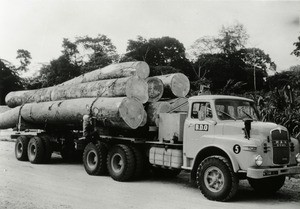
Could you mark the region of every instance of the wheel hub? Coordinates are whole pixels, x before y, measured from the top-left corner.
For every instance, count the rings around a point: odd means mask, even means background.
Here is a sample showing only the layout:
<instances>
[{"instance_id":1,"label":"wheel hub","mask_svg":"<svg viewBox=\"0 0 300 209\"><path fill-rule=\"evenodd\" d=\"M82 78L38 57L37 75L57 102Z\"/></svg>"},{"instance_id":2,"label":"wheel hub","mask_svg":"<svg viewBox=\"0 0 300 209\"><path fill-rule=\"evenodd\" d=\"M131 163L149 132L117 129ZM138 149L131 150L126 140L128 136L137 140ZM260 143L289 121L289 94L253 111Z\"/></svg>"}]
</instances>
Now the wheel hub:
<instances>
[{"instance_id":1,"label":"wheel hub","mask_svg":"<svg viewBox=\"0 0 300 209\"><path fill-rule=\"evenodd\" d=\"M21 143L18 143L17 148L17 154L20 156L21 155L23 151L23 147Z\"/></svg>"},{"instance_id":2,"label":"wheel hub","mask_svg":"<svg viewBox=\"0 0 300 209\"><path fill-rule=\"evenodd\" d=\"M111 163L112 170L116 173L120 173L122 170L124 166L124 162L123 159L120 154L116 153L117 154L114 154L112 158Z\"/></svg>"},{"instance_id":3,"label":"wheel hub","mask_svg":"<svg viewBox=\"0 0 300 209\"><path fill-rule=\"evenodd\" d=\"M97 166L98 160L97 155L95 151L90 151L87 156L87 163L90 168L93 169Z\"/></svg>"},{"instance_id":4,"label":"wheel hub","mask_svg":"<svg viewBox=\"0 0 300 209\"><path fill-rule=\"evenodd\" d=\"M212 166L207 169L204 174L204 181L206 188L213 192L218 192L222 190L224 186L224 176L222 171L218 168L214 166Z\"/></svg>"}]
</instances>

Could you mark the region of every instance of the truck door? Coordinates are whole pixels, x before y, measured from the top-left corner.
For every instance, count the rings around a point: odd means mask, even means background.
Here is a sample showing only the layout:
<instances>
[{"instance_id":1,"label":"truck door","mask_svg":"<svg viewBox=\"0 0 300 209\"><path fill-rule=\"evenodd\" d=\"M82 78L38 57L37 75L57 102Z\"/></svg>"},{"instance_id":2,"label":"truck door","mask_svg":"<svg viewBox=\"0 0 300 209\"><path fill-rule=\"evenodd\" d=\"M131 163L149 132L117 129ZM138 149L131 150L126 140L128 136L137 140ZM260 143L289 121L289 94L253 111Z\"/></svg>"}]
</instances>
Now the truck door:
<instances>
[{"instance_id":1,"label":"truck door","mask_svg":"<svg viewBox=\"0 0 300 209\"><path fill-rule=\"evenodd\" d=\"M193 102L191 106L191 110L185 122L184 132L183 149L185 157L190 158L195 158L197 154L202 147L207 144L211 144L214 139L214 127L216 123L214 122L210 102Z\"/></svg>"}]
</instances>

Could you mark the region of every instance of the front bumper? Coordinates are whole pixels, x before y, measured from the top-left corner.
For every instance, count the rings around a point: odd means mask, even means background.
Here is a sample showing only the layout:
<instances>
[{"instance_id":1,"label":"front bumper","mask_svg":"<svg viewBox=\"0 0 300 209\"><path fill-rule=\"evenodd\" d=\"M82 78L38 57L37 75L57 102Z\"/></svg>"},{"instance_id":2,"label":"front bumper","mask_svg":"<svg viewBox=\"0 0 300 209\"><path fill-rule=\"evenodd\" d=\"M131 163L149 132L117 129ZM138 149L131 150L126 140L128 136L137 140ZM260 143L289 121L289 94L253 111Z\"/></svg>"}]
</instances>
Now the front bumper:
<instances>
[{"instance_id":1,"label":"front bumper","mask_svg":"<svg viewBox=\"0 0 300 209\"><path fill-rule=\"evenodd\" d=\"M247 177L255 179L259 179L269 177L283 175L289 175L300 174L300 165L296 165L294 166L278 168L248 168L247 171Z\"/></svg>"}]
</instances>

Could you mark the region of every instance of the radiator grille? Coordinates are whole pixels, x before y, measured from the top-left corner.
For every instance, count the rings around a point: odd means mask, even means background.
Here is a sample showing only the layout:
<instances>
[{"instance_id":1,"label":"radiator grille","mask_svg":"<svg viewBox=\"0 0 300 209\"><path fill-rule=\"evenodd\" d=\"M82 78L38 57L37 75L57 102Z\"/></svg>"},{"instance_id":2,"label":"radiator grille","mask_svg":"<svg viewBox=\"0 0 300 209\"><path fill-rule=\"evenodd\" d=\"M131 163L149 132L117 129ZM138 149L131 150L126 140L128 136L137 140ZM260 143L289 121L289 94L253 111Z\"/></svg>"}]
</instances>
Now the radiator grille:
<instances>
[{"instance_id":1,"label":"radiator grille","mask_svg":"<svg viewBox=\"0 0 300 209\"><path fill-rule=\"evenodd\" d=\"M289 143L288 132L284 130L282 130L276 129L271 132L271 135L273 147L273 163L276 164L287 164L289 161Z\"/></svg>"}]
</instances>

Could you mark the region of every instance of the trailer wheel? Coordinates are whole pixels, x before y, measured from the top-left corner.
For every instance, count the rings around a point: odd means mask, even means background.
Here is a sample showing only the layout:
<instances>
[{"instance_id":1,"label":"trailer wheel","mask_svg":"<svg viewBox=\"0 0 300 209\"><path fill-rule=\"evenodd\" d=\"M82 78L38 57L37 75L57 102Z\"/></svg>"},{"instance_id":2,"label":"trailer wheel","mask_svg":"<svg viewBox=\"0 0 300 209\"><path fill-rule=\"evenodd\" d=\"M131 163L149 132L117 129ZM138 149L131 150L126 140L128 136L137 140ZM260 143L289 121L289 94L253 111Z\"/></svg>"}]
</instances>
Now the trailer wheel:
<instances>
[{"instance_id":1,"label":"trailer wheel","mask_svg":"<svg viewBox=\"0 0 300 209\"><path fill-rule=\"evenodd\" d=\"M270 177L262 179L256 179L248 178L248 181L252 188L257 192L261 194L266 194L264 195L272 194L278 191L284 184L286 177L284 176L278 176L274 177Z\"/></svg>"},{"instance_id":2,"label":"trailer wheel","mask_svg":"<svg viewBox=\"0 0 300 209\"><path fill-rule=\"evenodd\" d=\"M145 160L143 155L141 151L138 147L134 146L131 146L131 148L134 154L135 160L135 167L134 172L133 179L137 179L141 178L142 175L144 171L145 164Z\"/></svg>"},{"instance_id":3,"label":"trailer wheel","mask_svg":"<svg viewBox=\"0 0 300 209\"><path fill-rule=\"evenodd\" d=\"M119 181L126 181L133 177L135 169L135 160L133 151L126 145L119 144L111 148L108 154L107 163L108 171L110 175L114 180Z\"/></svg>"},{"instance_id":4,"label":"trailer wheel","mask_svg":"<svg viewBox=\"0 0 300 209\"><path fill-rule=\"evenodd\" d=\"M95 144L91 142L85 147L83 155L83 161L84 167L86 171L89 175L102 175L106 173L107 169L106 163L107 153L107 148L104 143L100 142L95 145Z\"/></svg>"},{"instance_id":5,"label":"trailer wheel","mask_svg":"<svg viewBox=\"0 0 300 209\"><path fill-rule=\"evenodd\" d=\"M196 180L198 187L201 191L204 196L208 199L218 201L228 201L236 194L238 186L238 179L231 166L231 165L227 159L221 156L210 156L203 160L198 167L197 172L197 176Z\"/></svg>"},{"instance_id":6,"label":"trailer wheel","mask_svg":"<svg viewBox=\"0 0 300 209\"><path fill-rule=\"evenodd\" d=\"M29 139L25 136L20 136L16 139L15 148L15 155L18 160L23 161L27 161L28 159L27 150Z\"/></svg>"},{"instance_id":7,"label":"trailer wheel","mask_svg":"<svg viewBox=\"0 0 300 209\"><path fill-rule=\"evenodd\" d=\"M43 142L45 154L44 155L44 162L46 163L50 161L51 160L52 152L52 148L50 140L50 136L46 135L41 135L40 137Z\"/></svg>"},{"instance_id":8,"label":"trailer wheel","mask_svg":"<svg viewBox=\"0 0 300 209\"><path fill-rule=\"evenodd\" d=\"M39 137L36 136L31 138L28 144L28 150L27 148L28 157L29 161L34 164L38 164L43 162L44 158L45 151L42 139Z\"/></svg>"}]
</instances>

